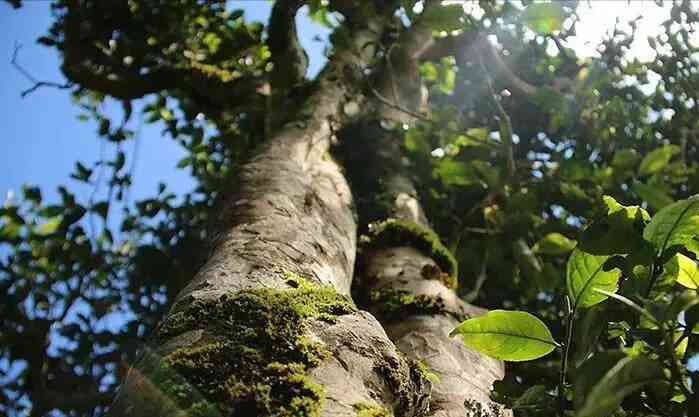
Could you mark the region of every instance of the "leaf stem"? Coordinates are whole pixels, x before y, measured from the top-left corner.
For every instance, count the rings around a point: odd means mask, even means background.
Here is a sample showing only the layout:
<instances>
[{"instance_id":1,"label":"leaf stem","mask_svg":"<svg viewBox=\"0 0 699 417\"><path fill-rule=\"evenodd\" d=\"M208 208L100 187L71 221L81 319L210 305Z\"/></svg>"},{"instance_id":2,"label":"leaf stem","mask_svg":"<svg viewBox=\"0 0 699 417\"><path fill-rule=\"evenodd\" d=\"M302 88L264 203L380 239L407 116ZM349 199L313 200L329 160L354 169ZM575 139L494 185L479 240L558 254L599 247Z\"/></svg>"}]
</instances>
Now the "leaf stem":
<instances>
[{"instance_id":1,"label":"leaf stem","mask_svg":"<svg viewBox=\"0 0 699 417\"><path fill-rule=\"evenodd\" d=\"M566 401L565 390L567 369L569 360L569 353L572 342L574 323L574 318L577 307L577 301L575 306L571 308L570 298L566 294L565 298L566 306L566 337L562 353L560 370L558 391L559 411L559 415L563 417L566 407Z\"/></svg>"},{"instance_id":2,"label":"leaf stem","mask_svg":"<svg viewBox=\"0 0 699 417\"><path fill-rule=\"evenodd\" d=\"M678 364L678 359L676 355L674 343L672 339L672 331L667 329L664 323L659 327L662 329L665 347L671 363L670 371L675 384L677 384L686 398L690 398L692 396L692 392L687 387L683 379L682 372Z\"/></svg>"}]
</instances>

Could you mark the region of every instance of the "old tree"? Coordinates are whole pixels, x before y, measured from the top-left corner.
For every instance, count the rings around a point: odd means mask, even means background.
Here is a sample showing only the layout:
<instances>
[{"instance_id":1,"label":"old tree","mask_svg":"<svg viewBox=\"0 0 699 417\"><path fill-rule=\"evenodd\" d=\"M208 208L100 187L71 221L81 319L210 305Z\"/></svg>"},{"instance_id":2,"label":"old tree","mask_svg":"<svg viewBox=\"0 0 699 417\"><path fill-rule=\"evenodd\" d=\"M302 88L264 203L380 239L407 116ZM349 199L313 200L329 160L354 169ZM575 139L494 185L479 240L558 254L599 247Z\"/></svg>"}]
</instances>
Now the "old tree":
<instances>
[{"instance_id":1,"label":"old tree","mask_svg":"<svg viewBox=\"0 0 699 417\"><path fill-rule=\"evenodd\" d=\"M657 2L669 18L648 41L654 56L645 63L627 53L643 20L618 24L604 39L595 58L580 58L568 44L578 22L577 2L281 0L274 2L267 25L252 22L222 1L174 0L54 0L54 22L40 43L59 51L67 84L37 82L35 86L67 89L113 153L93 166L78 163L70 181L109 184L109 196L82 201L62 186L60 201L43 201L39 188L26 186L21 199L0 207L0 324L0 412L10 415L230 416L689 416L699 408L695 355L697 351L699 220L699 145L697 12L689 1ZM137 117L160 125L188 154L177 167L189 170L199 186L189 194L176 196L163 184L156 196L129 204L133 154L125 153ZM307 56L297 36L297 17L331 29L324 69L309 78ZM102 111L104 102L120 106L123 115L110 118ZM124 326L105 326L103 321L117 317ZM8 2L21 13L22 0Z\"/></svg>"}]
</instances>

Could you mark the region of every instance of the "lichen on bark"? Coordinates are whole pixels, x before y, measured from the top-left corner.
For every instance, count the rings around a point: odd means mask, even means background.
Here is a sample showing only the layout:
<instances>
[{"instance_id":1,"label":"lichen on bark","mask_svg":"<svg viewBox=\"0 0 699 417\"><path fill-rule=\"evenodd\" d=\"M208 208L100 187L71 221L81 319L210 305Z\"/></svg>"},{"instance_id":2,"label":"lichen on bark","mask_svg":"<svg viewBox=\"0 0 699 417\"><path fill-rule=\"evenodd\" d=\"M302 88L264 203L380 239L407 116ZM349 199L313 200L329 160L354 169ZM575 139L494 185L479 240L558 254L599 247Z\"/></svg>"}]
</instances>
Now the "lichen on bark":
<instances>
[{"instance_id":1,"label":"lichen on bark","mask_svg":"<svg viewBox=\"0 0 699 417\"><path fill-rule=\"evenodd\" d=\"M142 366L140 372L186 415L207 416L244 416L261 415L283 417L314 417L319 415L324 396L323 387L308 377L308 371L330 355L322 343L306 337L305 324L310 320L333 322L337 316L353 313L357 310L348 298L337 293L332 287L315 285L297 276L288 276L288 289L249 289L233 294L224 294L214 301L194 301L182 310L171 314L161 327L159 338L165 340L189 332L201 332L195 343L177 348Z\"/></svg>"}]
</instances>

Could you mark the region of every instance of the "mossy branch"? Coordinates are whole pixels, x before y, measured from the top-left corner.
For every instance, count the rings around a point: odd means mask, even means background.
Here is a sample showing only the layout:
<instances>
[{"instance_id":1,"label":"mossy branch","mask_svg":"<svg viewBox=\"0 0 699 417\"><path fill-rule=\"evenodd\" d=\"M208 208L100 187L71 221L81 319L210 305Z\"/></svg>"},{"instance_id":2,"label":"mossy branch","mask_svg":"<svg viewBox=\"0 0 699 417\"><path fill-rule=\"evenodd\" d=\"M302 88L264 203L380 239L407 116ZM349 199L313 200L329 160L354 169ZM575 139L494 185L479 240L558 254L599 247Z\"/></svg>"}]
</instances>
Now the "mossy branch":
<instances>
[{"instance_id":1,"label":"mossy branch","mask_svg":"<svg viewBox=\"0 0 699 417\"><path fill-rule=\"evenodd\" d=\"M445 282L447 286L452 288L456 286L458 277L458 264L452 253L440 240L437 234L429 228L410 221L395 219L389 219L382 222L374 223L370 229L367 243L367 247L374 248L382 248L402 246L410 246L422 251L433 259L442 272L446 273L450 279ZM433 278L435 274L430 274L429 278Z\"/></svg>"}]
</instances>

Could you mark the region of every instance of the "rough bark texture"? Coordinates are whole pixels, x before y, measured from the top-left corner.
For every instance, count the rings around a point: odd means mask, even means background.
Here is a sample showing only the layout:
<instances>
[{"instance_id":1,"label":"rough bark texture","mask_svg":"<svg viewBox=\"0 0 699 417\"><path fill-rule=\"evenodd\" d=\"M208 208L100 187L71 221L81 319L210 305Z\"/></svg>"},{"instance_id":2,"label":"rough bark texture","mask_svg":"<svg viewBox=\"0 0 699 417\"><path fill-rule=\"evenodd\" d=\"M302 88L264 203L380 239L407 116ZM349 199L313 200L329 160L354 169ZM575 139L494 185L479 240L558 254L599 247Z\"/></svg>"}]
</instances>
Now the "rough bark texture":
<instances>
[{"instance_id":1,"label":"rough bark texture","mask_svg":"<svg viewBox=\"0 0 699 417\"><path fill-rule=\"evenodd\" d=\"M410 358L420 361L434 381L428 415L446 417L481 416L498 417L510 414L488 398L493 382L505 376L503 362L488 358L465 347L460 341L449 337L449 332L465 318L483 313L483 310L463 302L454 291L456 270L443 260L443 247L431 230L402 162L398 136L367 123L363 129L365 142L369 144L364 153L372 156L369 165L379 167L381 172L372 172L384 195L384 200L390 205L374 207L374 213L365 216L370 218L388 214L392 219L376 223L369 231L370 239L365 250L359 292L370 311L375 314L396 346ZM383 235L400 234L400 238Z\"/></svg>"},{"instance_id":2,"label":"rough bark texture","mask_svg":"<svg viewBox=\"0 0 699 417\"><path fill-rule=\"evenodd\" d=\"M396 141L387 141L369 165L384 170L375 178L384 178L391 215L407 223L384 223L382 236L370 250L361 288L369 293L369 305L385 327L370 313L358 310L350 296L356 252L357 223L350 189L342 171L329 152L337 130L374 109L397 109L406 103L368 102L359 87L390 17L371 12L363 2L359 17L349 1L346 5L352 44L337 49L308 95L288 116L276 119L282 124L239 174L240 181L222 208L210 259L178 296L154 339L154 347L129 374L111 411L118 416L354 416L499 415L486 396L493 380L502 377L502 364L475 354L446 336L460 319L479 310L463 303L449 287L457 274L455 260L429 228L410 181L400 174ZM415 76L417 58L432 36L417 24L414 33L401 37L397 60L402 63L395 71L384 68L388 77ZM289 8L275 7L288 21L298 4L288 1ZM410 110L419 108L415 94L398 94L411 99ZM383 89L396 83L379 82Z\"/></svg>"},{"instance_id":3,"label":"rough bark texture","mask_svg":"<svg viewBox=\"0 0 699 417\"><path fill-rule=\"evenodd\" d=\"M131 371L111 412L116 415L212 415L347 416L367 407L402 416L423 415L428 406L430 384L416 363L404 358L387 337L380 324L370 314L358 311L349 298L355 255L356 225L350 192L339 166L327 153L334 135L332 124L344 119L346 98L358 96L348 87L347 73L361 71L363 58L372 56L366 44L382 32L379 25L355 32L355 48L340 56L321 74L317 87L292 122L286 124L242 170L238 197L230 199L221 214L222 235L218 236L210 259L178 297L160 329L156 350Z\"/></svg>"}]
</instances>

